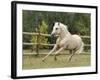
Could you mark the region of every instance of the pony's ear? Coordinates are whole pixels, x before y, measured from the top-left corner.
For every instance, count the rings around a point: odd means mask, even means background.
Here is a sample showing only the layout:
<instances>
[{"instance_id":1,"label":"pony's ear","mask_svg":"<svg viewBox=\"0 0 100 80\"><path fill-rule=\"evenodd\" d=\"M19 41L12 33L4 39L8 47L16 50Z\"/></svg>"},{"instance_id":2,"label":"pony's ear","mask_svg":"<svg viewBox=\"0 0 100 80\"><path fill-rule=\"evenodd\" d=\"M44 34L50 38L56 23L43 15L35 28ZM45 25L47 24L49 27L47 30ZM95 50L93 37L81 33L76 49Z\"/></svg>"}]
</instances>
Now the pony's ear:
<instances>
[{"instance_id":1,"label":"pony's ear","mask_svg":"<svg viewBox=\"0 0 100 80\"><path fill-rule=\"evenodd\" d=\"M60 22L58 22L58 25L60 25Z\"/></svg>"},{"instance_id":2,"label":"pony's ear","mask_svg":"<svg viewBox=\"0 0 100 80\"><path fill-rule=\"evenodd\" d=\"M52 25L53 27L55 23L53 21Z\"/></svg>"}]
</instances>

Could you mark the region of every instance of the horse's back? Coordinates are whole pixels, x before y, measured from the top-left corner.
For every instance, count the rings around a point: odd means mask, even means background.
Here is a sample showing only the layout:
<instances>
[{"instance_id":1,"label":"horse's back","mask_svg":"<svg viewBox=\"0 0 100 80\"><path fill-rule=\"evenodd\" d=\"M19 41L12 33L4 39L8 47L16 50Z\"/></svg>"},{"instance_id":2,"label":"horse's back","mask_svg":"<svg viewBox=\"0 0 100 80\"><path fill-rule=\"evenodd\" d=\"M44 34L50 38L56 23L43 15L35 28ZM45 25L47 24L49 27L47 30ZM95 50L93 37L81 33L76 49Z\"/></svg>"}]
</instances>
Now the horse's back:
<instances>
[{"instance_id":1,"label":"horse's back","mask_svg":"<svg viewBox=\"0 0 100 80\"><path fill-rule=\"evenodd\" d=\"M83 43L83 42L80 36L75 34L76 35L72 35L73 39L73 42L74 40L77 45L77 47L80 47Z\"/></svg>"},{"instance_id":2,"label":"horse's back","mask_svg":"<svg viewBox=\"0 0 100 80\"><path fill-rule=\"evenodd\" d=\"M81 41L82 41L81 37L78 35L75 34L71 36L76 40Z\"/></svg>"},{"instance_id":3,"label":"horse's back","mask_svg":"<svg viewBox=\"0 0 100 80\"><path fill-rule=\"evenodd\" d=\"M67 36L66 41L67 50L68 49L74 49L80 46L82 40L81 40L80 36L76 35L72 35L68 38ZM63 40L63 42L64 42L64 41Z\"/></svg>"}]
</instances>

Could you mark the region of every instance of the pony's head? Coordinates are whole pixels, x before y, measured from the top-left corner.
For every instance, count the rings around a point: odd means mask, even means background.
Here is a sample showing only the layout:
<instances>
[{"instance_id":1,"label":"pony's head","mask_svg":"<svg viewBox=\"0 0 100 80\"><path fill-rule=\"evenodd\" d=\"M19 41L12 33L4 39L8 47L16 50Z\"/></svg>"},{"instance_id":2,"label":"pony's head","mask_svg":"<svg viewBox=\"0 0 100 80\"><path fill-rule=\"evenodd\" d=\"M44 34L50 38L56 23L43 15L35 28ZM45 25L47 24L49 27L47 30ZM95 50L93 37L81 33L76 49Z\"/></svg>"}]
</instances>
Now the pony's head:
<instances>
[{"instance_id":1,"label":"pony's head","mask_svg":"<svg viewBox=\"0 0 100 80\"><path fill-rule=\"evenodd\" d=\"M51 34L52 36L59 35L61 32L60 22L55 22L54 26L53 27L52 33Z\"/></svg>"},{"instance_id":2,"label":"pony's head","mask_svg":"<svg viewBox=\"0 0 100 80\"><path fill-rule=\"evenodd\" d=\"M66 32L64 33L68 32L67 28L68 27L63 24L59 22L55 22L54 27L53 25L53 29L51 35L51 36L60 35L61 33L62 32Z\"/></svg>"}]
</instances>

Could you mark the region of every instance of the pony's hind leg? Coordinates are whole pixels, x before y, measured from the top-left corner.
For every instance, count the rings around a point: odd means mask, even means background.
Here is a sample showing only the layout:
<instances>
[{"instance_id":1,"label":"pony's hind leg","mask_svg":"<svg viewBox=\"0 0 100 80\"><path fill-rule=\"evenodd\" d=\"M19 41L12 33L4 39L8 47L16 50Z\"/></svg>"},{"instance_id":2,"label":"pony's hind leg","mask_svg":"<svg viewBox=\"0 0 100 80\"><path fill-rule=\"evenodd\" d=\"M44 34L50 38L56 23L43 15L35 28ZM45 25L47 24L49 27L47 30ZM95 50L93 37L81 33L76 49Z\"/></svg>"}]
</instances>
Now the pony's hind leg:
<instances>
[{"instance_id":1,"label":"pony's hind leg","mask_svg":"<svg viewBox=\"0 0 100 80\"><path fill-rule=\"evenodd\" d=\"M72 59L72 57L73 57L75 52L73 51L75 50L71 50L69 51L70 53L70 58L69 56L68 61L69 63Z\"/></svg>"},{"instance_id":2,"label":"pony's hind leg","mask_svg":"<svg viewBox=\"0 0 100 80\"><path fill-rule=\"evenodd\" d=\"M72 50L69 50L69 53L72 54Z\"/></svg>"}]
</instances>

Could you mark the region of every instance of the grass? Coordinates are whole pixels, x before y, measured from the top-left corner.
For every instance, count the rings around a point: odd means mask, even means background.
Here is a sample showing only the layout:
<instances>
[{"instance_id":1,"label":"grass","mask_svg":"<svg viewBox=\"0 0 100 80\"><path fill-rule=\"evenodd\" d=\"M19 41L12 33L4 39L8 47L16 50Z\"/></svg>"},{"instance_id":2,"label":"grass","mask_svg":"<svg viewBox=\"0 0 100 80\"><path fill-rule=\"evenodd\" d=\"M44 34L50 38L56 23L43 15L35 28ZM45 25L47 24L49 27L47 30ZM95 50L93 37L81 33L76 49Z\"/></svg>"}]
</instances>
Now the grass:
<instances>
[{"instance_id":1,"label":"grass","mask_svg":"<svg viewBox=\"0 0 100 80\"><path fill-rule=\"evenodd\" d=\"M23 69L33 69L48 68L56 68L71 67L79 67L86 66L90 66L91 64L90 54L87 55L85 54L86 55L82 54L80 55L74 55L71 61L72 62L68 62L68 59L69 55L61 55L57 56L57 61L54 60L54 56L49 56L44 63L43 61L42 63L41 59L46 55L40 55L36 57L35 55L24 55L23 58L23 66L22 64Z\"/></svg>"}]
</instances>

